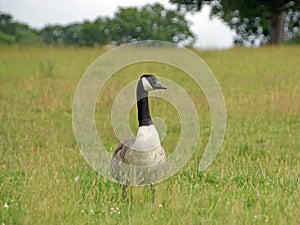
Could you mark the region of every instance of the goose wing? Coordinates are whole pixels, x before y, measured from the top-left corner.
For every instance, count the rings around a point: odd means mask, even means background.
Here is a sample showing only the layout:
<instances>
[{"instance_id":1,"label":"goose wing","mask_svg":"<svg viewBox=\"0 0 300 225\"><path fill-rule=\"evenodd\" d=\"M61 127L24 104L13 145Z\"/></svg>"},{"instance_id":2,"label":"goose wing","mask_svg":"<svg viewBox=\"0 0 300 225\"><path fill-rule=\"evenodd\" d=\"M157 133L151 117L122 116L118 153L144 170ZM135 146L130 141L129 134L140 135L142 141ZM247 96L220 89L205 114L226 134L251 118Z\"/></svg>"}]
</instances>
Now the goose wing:
<instances>
[{"instance_id":1,"label":"goose wing","mask_svg":"<svg viewBox=\"0 0 300 225\"><path fill-rule=\"evenodd\" d=\"M128 164L128 163L125 157L126 153L130 150L130 147L134 144L135 140L135 138L129 138L124 140L123 140L117 147L114 152L113 157L112 155L112 160L115 159L119 161L121 161Z\"/></svg>"},{"instance_id":2,"label":"goose wing","mask_svg":"<svg viewBox=\"0 0 300 225\"><path fill-rule=\"evenodd\" d=\"M160 178L163 173L164 169L164 164L166 160L166 155L164 150L161 145L157 148L151 151L136 151L132 150L132 146L135 142L135 138L130 138L123 141L117 146L112 157L111 164L110 168L112 176L117 180L125 184L129 184L134 183L134 184L141 183L155 183ZM123 165L124 164L141 166L137 171L128 169L130 168Z\"/></svg>"},{"instance_id":3,"label":"goose wing","mask_svg":"<svg viewBox=\"0 0 300 225\"><path fill-rule=\"evenodd\" d=\"M134 144L135 140L135 138L130 138L123 140L117 147L115 150L111 160L110 168L112 176L117 180L120 181L120 180L122 176L120 173L121 172L120 169L121 162L128 164L129 164L128 160L126 160L125 156L128 151L130 151L130 147Z\"/></svg>"}]
</instances>

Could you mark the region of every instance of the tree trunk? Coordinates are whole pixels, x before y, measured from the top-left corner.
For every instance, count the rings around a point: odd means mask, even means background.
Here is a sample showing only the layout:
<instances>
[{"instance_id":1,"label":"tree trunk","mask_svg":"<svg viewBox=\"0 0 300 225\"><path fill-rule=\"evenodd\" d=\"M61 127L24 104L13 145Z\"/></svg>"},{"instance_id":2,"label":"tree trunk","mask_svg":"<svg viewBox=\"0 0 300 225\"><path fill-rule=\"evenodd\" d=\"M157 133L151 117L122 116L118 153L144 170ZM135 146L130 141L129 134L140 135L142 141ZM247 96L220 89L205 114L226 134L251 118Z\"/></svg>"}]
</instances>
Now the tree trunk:
<instances>
[{"instance_id":1,"label":"tree trunk","mask_svg":"<svg viewBox=\"0 0 300 225\"><path fill-rule=\"evenodd\" d=\"M276 11L274 12L272 12L271 21L271 28L270 43L273 44L279 44L285 41L285 34L284 30L287 13L287 9L276 9Z\"/></svg>"}]
</instances>

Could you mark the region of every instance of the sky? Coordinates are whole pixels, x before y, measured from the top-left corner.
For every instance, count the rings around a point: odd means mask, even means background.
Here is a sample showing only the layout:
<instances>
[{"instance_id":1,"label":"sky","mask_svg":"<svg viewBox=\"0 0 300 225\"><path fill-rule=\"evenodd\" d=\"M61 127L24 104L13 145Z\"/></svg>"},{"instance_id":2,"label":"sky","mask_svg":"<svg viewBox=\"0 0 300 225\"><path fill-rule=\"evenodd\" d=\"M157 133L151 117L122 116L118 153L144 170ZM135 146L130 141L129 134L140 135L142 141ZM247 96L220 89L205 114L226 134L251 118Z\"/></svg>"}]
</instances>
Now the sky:
<instances>
[{"instance_id":1,"label":"sky","mask_svg":"<svg viewBox=\"0 0 300 225\"><path fill-rule=\"evenodd\" d=\"M15 20L25 23L35 28L41 28L46 25L53 24L65 24L87 20L93 21L96 18L100 16L113 16L114 12L120 7L124 7L135 6L139 7L149 3L155 3L157 2L169 9L177 9L174 5L169 4L169 0L121 0L115 1L93 0L0 0L0 11L12 14ZM234 33L220 20L215 18L210 20L209 15L210 7L204 6L201 12L193 13L195 14L187 13L186 18L192 23L191 28L197 39L194 47L207 49L222 48L230 48L233 44L233 37Z\"/></svg>"}]
</instances>

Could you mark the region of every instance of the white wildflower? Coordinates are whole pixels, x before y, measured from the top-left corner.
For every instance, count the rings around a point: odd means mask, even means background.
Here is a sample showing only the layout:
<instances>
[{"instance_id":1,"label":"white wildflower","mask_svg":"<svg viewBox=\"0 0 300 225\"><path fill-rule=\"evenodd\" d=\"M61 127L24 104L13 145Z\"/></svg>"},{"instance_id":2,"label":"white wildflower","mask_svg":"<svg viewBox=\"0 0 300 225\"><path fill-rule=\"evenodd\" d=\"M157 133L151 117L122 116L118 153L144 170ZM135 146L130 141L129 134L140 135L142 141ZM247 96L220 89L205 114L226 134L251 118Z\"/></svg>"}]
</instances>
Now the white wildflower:
<instances>
[{"instance_id":1,"label":"white wildflower","mask_svg":"<svg viewBox=\"0 0 300 225\"><path fill-rule=\"evenodd\" d=\"M6 202L4 205L4 209L8 209L9 207L9 206Z\"/></svg>"},{"instance_id":2,"label":"white wildflower","mask_svg":"<svg viewBox=\"0 0 300 225\"><path fill-rule=\"evenodd\" d=\"M75 183L78 183L80 178L78 177L80 176L76 176L74 179Z\"/></svg>"},{"instance_id":3,"label":"white wildflower","mask_svg":"<svg viewBox=\"0 0 300 225\"><path fill-rule=\"evenodd\" d=\"M111 210L110 214L117 213L115 214L120 214L120 210L117 206L116 208L113 207L109 209Z\"/></svg>"},{"instance_id":4,"label":"white wildflower","mask_svg":"<svg viewBox=\"0 0 300 225\"><path fill-rule=\"evenodd\" d=\"M269 220L269 218L266 214L265 218L265 222L268 222Z\"/></svg>"}]
</instances>

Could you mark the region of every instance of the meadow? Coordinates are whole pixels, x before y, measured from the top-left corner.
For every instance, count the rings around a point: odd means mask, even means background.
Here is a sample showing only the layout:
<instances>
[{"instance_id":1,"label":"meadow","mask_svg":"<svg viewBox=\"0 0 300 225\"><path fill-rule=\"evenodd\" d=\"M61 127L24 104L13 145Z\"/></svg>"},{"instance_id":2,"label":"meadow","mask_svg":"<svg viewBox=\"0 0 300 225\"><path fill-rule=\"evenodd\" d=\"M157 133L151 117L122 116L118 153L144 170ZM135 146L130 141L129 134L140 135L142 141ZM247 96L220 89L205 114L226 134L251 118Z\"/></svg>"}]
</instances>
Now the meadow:
<instances>
[{"instance_id":1,"label":"meadow","mask_svg":"<svg viewBox=\"0 0 300 225\"><path fill-rule=\"evenodd\" d=\"M144 63L128 67L120 71L109 80L97 102L96 117L97 128L106 148L111 153L118 143L110 123L110 111L113 100L120 89L128 82L146 71L165 76L181 84L196 103L200 121L201 135L197 148L192 158L179 173L157 185L156 200L152 205L149 187L134 187L130 193L132 197L127 201L123 201L119 185L104 178L92 170L81 155L74 138L72 126L72 104L77 84L87 67L99 56L107 51L108 47L96 48L30 47L16 46L0 47L0 224L181 224L300 224L300 60L300 45L296 46L271 46L254 49L240 48L218 51L193 51L205 61L214 73L219 82L225 98L227 115L227 129L223 144L216 158L207 170L200 172L198 166L210 133L210 111L203 93L193 81L176 69L152 63ZM174 107L162 100L151 99L151 112L156 116L163 117L169 127L163 145L170 155L179 137L180 130ZM137 129L136 112L134 107L130 115L130 123L133 131Z\"/></svg>"}]
</instances>

